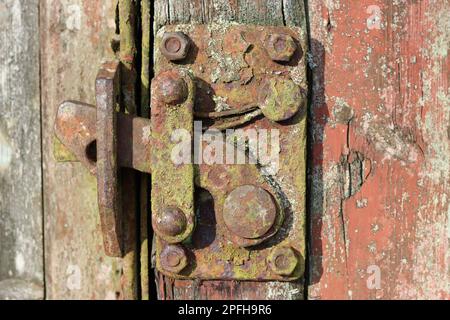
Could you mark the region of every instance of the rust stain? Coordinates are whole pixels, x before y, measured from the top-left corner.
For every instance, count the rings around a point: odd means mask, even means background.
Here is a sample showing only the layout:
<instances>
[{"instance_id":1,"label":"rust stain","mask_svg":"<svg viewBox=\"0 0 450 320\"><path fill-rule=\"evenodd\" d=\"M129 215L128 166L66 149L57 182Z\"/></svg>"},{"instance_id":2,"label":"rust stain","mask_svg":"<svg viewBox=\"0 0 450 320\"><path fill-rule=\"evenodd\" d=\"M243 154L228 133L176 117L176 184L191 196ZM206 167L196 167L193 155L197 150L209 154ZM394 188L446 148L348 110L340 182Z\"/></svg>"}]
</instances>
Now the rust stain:
<instances>
[{"instance_id":1,"label":"rust stain","mask_svg":"<svg viewBox=\"0 0 450 320\"><path fill-rule=\"evenodd\" d=\"M185 112L179 95L172 94L183 92L182 88L171 81L162 81L161 76L180 71L193 75L196 85L196 96L193 115L206 121L203 129L220 129L242 127L254 129L276 129L280 132L282 148L280 170L272 175L266 172L263 164L227 165L221 163L196 165L195 178L196 186L210 192L214 206L199 203L196 208L197 224L190 239L185 239L186 233L192 231L191 226L180 237L167 238L159 232L156 247L156 265L159 271L171 277L182 279L264 280L295 281L303 276L305 265L304 203L305 183L305 152L306 101L307 83L305 65L306 38L299 27L263 27L225 23L194 26L190 25L167 26L158 31L155 41L155 63L157 76L153 83L152 120L153 148L157 143L162 150L154 150L153 163L161 173L162 182L153 176L153 205L163 189L162 184L174 186L192 185L192 175L177 176L177 181L169 184L170 160L163 152L171 145L168 136L172 129L186 127L186 118L172 115L170 109L177 108L178 113ZM182 242L190 262L186 268L177 273L166 271L158 255L168 247L167 243ZM175 64L160 46L172 32L182 32L190 38L191 48L189 53ZM289 53L289 61L280 62L270 56L266 47L266 39L269 34L287 34L295 48ZM255 190L240 201L250 210L241 210L232 203L224 206L227 198L232 196L233 190L246 187ZM183 191L171 191L164 200L185 205L189 203L183 199L189 196L190 188ZM270 268L269 257L272 247L287 248L279 258L278 268ZM234 225L230 216L238 215L249 224ZM155 222L163 210L155 205L152 210ZM261 87L269 78L267 94L261 95ZM232 141L243 149L246 141ZM248 234L245 225L254 227ZM191 207L181 210L190 213ZM261 244L257 251L251 248ZM251 210L257 207L261 210Z\"/></svg>"}]
</instances>

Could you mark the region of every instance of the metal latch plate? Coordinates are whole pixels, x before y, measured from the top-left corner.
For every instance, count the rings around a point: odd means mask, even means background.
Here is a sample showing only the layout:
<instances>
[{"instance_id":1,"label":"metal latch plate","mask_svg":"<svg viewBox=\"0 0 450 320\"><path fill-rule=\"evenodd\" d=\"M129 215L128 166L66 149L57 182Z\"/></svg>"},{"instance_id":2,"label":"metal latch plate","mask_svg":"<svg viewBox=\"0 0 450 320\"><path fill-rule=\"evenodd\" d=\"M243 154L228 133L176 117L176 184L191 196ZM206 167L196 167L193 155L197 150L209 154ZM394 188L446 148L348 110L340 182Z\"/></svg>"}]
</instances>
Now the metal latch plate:
<instances>
[{"instance_id":1,"label":"metal latch plate","mask_svg":"<svg viewBox=\"0 0 450 320\"><path fill-rule=\"evenodd\" d=\"M216 24L212 25L180 25L166 26L158 31L155 41L155 75L174 69L191 77L195 84L194 114L197 120L203 119L202 128L218 128L225 137L226 129L252 129L258 132L267 132L269 140L274 129L278 131L279 139L278 160L274 171L274 163L238 164L221 164L193 163L194 181L177 181L181 184L195 183L194 202L195 219L192 234L181 242L174 245L157 236L155 257L158 270L174 278L191 279L266 280L291 281L300 278L304 272L305 243L306 103L307 82L306 71L306 56L307 40L305 31L297 27L258 26L234 24ZM161 50L164 35L171 32L183 32L191 41L190 51L185 59L172 62ZM296 84L303 94L304 103L298 112L287 116L293 95L291 83ZM253 219L247 215L256 206L261 206L265 213L264 219ZM285 39L286 34L295 43L295 51L288 47L286 52L277 51L279 45L286 49ZM171 258L187 265L176 271L166 265ZM171 201L180 202L176 195L167 191L164 201L169 206ZM234 110L232 119L224 119L219 115L227 115L228 110ZM187 125L174 122L171 129ZM209 148L204 140L200 145ZM177 180L172 177L168 180L172 183ZM265 218L273 221L266 225ZM262 112L258 112L253 106L257 106ZM245 113L248 108L253 114ZM158 169L164 171L163 165ZM171 169L168 174L177 170Z\"/></svg>"}]
</instances>

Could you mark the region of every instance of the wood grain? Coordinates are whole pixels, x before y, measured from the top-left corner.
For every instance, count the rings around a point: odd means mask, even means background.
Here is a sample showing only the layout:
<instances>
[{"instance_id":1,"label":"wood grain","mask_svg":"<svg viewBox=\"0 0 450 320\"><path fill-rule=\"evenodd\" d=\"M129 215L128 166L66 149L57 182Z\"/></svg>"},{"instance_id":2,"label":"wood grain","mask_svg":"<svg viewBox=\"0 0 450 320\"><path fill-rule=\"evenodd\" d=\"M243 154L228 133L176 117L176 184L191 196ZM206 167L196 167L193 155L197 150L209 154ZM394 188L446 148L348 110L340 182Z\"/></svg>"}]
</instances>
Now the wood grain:
<instances>
[{"instance_id":1,"label":"wood grain","mask_svg":"<svg viewBox=\"0 0 450 320\"><path fill-rule=\"evenodd\" d=\"M0 299L42 299L44 294L43 281L42 191L39 76L38 0L5 0L0 3L0 82Z\"/></svg>"},{"instance_id":2,"label":"wood grain","mask_svg":"<svg viewBox=\"0 0 450 320\"><path fill-rule=\"evenodd\" d=\"M95 105L94 85L98 67L104 59L112 59L114 56L109 47L111 39L115 31L115 15L116 7L114 2L96 2L84 0L46 0L40 3L42 116L44 179L45 245L45 263L46 295L47 299L115 299L122 295L122 290L126 290L120 284L122 268L120 259L105 257L103 249L97 204L96 179L79 163L56 163L53 154L53 126L57 107L63 100L74 99Z\"/></svg>"},{"instance_id":3,"label":"wood grain","mask_svg":"<svg viewBox=\"0 0 450 320\"><path fill-rule=\"evenodd\" d=\"M140 268L141 290L141 299L144 300L154 299L154 296L150 297L150 286L153 286L153 282L150 284L149 255L149 242L151 231L149 227L150 205L150 175L142 174L140 177L140 236ZM150 0L141 0L141 57L140 88L140 116L148 118L150 115L150 74L152 69L151 62L151 22L152 8Z\"/></svg>"},{"instance_id":4,"label":"wood grain","mask_svg":"<svg viewBox=\"0 0 450 320\"><path fill-rule=\"evenodd\" d=\"M312 57L310 65L313 73L313 100L310 125L311 161L309 202L311 210L311 242L309 299L446 299L450 298L449 247L450 146L449 135L450 114L448 93L449 67L448 58L450 7L447 1L333 1L309 0L309 5Z\"/></svg>"},{"instance_id":5,"label":"wood grain","mask_svg":"<svg viewBox=\"0 0 450 320\"><path fill-rule=\"evenodd\" d=\"M238 1L234 0L226 1L198 0L194 1L172 0L168 1L158 0L155 3L154 19L155 25L155 33L162 26L167 24L224 22L233 21L243 23L265 25L288 25L305 26L303 1L276 1L272 0ZM157 273L156 277L158 294L159 299L191 299L195 300L214 299L234 300L239 299L303 299L303 282L286 283L276 282L248 282L226 281L188 281L174 280Z\"/></svg>"}]
</instances>

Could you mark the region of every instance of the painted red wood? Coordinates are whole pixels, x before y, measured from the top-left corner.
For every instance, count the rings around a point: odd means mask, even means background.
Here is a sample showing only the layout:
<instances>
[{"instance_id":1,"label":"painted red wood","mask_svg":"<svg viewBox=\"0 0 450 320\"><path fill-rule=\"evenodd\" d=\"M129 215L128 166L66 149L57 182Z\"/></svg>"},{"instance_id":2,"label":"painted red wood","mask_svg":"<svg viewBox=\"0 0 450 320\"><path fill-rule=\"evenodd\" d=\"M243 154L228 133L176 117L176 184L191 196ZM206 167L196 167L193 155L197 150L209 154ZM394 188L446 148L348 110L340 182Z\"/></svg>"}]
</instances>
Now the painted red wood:
<instances>
[{"instance_id":1,"label":"painted red wood","mask_svg":"<svg viewBox=\"0 0 450 320\"><path fill-rule=\"evenodd\" d=\"M348 1L309 0L309 11L312 53L311 66L313 70L313 97L311 133L311 170L310 174L311 242L309 299L410 299L414 298L439 299L450 299L449 255L450 177L450 112L448 90L448 55L450 8L448 1Z\"/></svg>"}]
</instances>

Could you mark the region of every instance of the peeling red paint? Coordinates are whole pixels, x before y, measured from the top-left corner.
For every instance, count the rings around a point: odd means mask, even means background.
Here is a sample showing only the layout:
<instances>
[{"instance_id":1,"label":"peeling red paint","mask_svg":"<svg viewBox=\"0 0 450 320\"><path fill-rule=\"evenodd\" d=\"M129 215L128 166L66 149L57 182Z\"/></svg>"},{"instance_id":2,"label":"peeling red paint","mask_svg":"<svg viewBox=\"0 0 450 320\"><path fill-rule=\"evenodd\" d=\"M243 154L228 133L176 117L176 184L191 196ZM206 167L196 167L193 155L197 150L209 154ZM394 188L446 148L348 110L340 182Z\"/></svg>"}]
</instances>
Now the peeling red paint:
<instances>
[{"instance_id":1,"label":"peeling red paint","mask_svg":"<svg viewBox=\"0 0 450 320\"><path fill-rule=\"evenodd\" d=\"M448 143L439 137L445 135L450 115L444 107L448 102L448 39L447 35L449 11L448 4L437 1L400 2L396 4L390 1L341 1L336 2L310 1L311 26L314 69L313 144L312 211L312 233L311 280L309 295L310 299L354 299L449 298L449 266L447 230L449 203ZM359 191L347 199L342 196L346 182L336 168L342 155L348 153L347 149L360 152L365 159L363 167L365 180ZM354 111L354 116L348 125L337 124L332 114L343 102ZM380 29L368 27L368 6L378 6L380 10ZM380 288L370 288L368 266L379 267L381 278Z\"/></svg>"}]
</instances>

